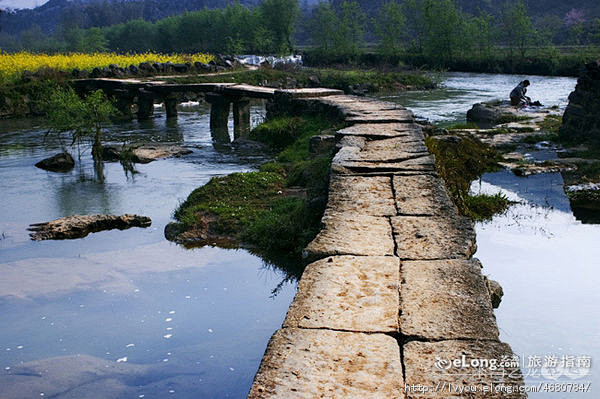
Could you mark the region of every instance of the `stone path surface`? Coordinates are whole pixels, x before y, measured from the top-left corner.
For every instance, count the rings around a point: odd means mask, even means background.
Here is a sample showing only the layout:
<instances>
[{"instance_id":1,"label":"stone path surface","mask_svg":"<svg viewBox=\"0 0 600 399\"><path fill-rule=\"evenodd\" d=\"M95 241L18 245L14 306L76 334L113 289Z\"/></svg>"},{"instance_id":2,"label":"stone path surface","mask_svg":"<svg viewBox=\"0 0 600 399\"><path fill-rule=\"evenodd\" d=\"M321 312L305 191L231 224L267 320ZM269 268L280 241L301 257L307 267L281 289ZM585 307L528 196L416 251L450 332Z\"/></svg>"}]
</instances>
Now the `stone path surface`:
<instances>
[{"instance_id":1,"label":"stone path surface","mask_svg":"<svg viewBox=\"0 0 600 399\"><path fill-rule=\"evenodd\" d=\"M338 151L332 163L328 205L322 220L323 229L303 252L308 264L282 327L271 338L248 398L522 398L527 396L513 389L523 384L523 377L510 347L498 340L498 330L487 285L478 260L471 258L476 248L472 221L459 215L435 169L434 159L427 153L421 128L415 123L411 112L395 104L372 99L327 93L327 97L311 98L308 94L291 96L275 95L275 102L282 101L279 109L337 115L349 126L336 132ZM455 359L486 360L477 367L454 367ZM512 389L491 393L483 389L503 385Z\"/></svg>"}]
</instances>

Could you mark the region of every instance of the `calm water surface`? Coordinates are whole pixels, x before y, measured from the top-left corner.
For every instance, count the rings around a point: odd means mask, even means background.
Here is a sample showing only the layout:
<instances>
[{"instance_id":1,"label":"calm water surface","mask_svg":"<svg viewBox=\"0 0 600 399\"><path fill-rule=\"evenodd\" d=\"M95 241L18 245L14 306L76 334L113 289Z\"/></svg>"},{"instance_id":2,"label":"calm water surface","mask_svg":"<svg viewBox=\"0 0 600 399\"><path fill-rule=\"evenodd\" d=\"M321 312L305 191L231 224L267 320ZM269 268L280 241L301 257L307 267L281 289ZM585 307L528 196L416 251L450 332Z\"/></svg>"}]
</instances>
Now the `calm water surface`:
<instances>
[{"instance_id":1,"label":"calm water surface","mask_svg":"<svg viewBox=\"0 0 600 399\"><path fill-rule=\"evenodd\" d=\"M600 257L600 225L582 224L574 217L563 189L562 176L557 173L540 175L524 178L514 176L509 170L484 175L480 182L475 182L472 187L473 192L497 193L501 192L517 202L506 214L494 217L490 222L476 224L478 250L475 255L484 265L483 273L501 283L505 293L501 305L495 312L503 341L509 343L515 352L522 357L522 369L526 377L526 383L532 385L540 382L591 383L591 393L545 393L529 394L533 398L600 397L600 374L593 362L600 361L600 289L600 273L598 269ZM474 102L507 98L511 88L525 78L532 82L528 95L548 106L557 105L562 108L568 103L568 95L575 88L576 80L571 78L457 73L448 74L442 89L427 93L405 93L387 98L401 103L414 111L416 115L441 124L447 124L464 121L466 112ZM590 356L592 365L588 375L576 375L568 370L543 370L529 363L539 357L543 367L546 356L561 358ZM548 153L531 154L539 158L548 158Z\"/></svg>"},{"instance_id":2,"label":"calm water surface","mask_svg":"<svg viewBox=\"0 0 600 399\"><path fill-rule=\"evenodd\" d=\"M213 176L254 169L265 160L260 154L248 153L224 143L216 145L211 138L206 108L181 111L177 121L166 121L164 115L143 124L132 122L111 127L107 140L175 142L191 146L194 154L178 159L169 159L136 166L138 174L126 175L119 163L105 163L105 183L95 180L88 148L81 148L81 161L71 173L46 172L33 166L37 161L58 152L56 140L44 141L45 129L36 120L0 122L0 269L2 277L0 281L0 397L123 397L240 398L246 395L269 338L281 324L296 289L295 284L285 283L275 297L271 292L286 277L285 272L266 266L261 259L245 251L210 248L187 250L164 239L163 230L176 206L195 188L204 184ZM137 213L152 217L152 227L96 233L78 240L31 242L26 231L27 225L79 213ZM264 115L264 104L253 107L253 122L257 123Z\"/></svg>"}]
</instances>

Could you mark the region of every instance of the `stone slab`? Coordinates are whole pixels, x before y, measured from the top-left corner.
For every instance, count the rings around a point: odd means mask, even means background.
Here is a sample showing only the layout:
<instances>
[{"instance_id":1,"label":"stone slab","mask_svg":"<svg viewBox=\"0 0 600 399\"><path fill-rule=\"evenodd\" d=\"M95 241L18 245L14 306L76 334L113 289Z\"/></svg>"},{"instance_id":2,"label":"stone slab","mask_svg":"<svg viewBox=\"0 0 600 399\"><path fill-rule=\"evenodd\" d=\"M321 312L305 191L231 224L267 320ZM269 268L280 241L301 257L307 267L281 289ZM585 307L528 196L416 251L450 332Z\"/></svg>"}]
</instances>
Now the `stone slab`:
<instances>
[{"instance_id":1,"label":"stone slab","mask_svg":"<svg viewBox=\"0 0 600 399\"><path fill-rule=\"evenodd\" d=\"M333 174L330 179L328 205L329 208L338 212L354 212L359 214L375 216L391 216L396 215L396 209L394 197L392 190L391 177L375 176L371 177L355 176L346 176Z\"/></svg>"},{"instance_id":2,"label":"stone slab","mask_svg":"<svg viewBox=\"0 0 600 399\"><path fill-rule=\"evenodd\" d=\"M407 143L398 138L391 138L389 139L375 140L367 141L361 151L351 160L358 161L381 162L387 162L402 161L418 157L430 155L429 154L423 142L419 141L415 141Z\"/></svg>"},{"instance_id":3,"label":"stone slab","mask_svg":"<svg viewBox=\"0 0 600 399\"><path fill-rule=\"evenodd\" d=\"M321 328L347 331L368 332L398 332L399 277L400 261L397 257L368 256L364 257L348 256L338 256L319 260L307 266L299 283L298 290L287 314L284 327Z\"/></svg>"},{"instance_id":4,"label":"stone slab","mask_svg":"<svg viewBox=\"0 0 600 399\"><path fill-rule=\"evenodd\" d=\"M484 392L483 387L492 385L492 389L501 384L513 388L523 386L523 377L517 362L506 361L507 357L511 359L514 355L509 345L497 341L475 340L449 340L437 342L421 342L415 341L407 343L403 346L403 352L407 393L407 397L416 399L427 398L526 398L526 395L516 392ZM458 359L462 359L463 355L467 364L480 359L494 361L499 368L492 370L488 367L455 367L446 363ZM407 389L418 384L430 388L428 392ZM471 386L479 388L479 392L464 392L460 393L459 389L466 389Z\"/></svg>"},{"instance_id":5,"label":"stone slab","mask_svg":"<svg viewBox=\"0 0 600 399\"><path fill-rule=\"evenodd\" d=\"M303 253L303 257L309 261L320 259L328 256L341 255L380 256L394 256L394 245L389 218L364 215L351 212L339 213L328 211L321 220L324 227L313 241L309 243Z\"/></svg>"},{"instance_id":6,"label":"stone slab","mask_svg":"<svg viewBox=\"0 0 600 399\"><path fill-rule=\"evenodd\" d=\"M369 161L353 160L354 157L360 158L359 151L355 151L354 155L350 153L346 154L346 160L340 161L338 165L356 172L395 172L410 171L433 172L435 171L435 162L433 157L429 155L414 155L414 159L413 157L407 159L395 161Z\"/></svg>"},{"instance_id":7,"label":"stone slab","mask_svg":"<svg viewBox=\"0 0 600 399\"><path fill-rule=\"evenodd\" d=\"M383 123L378 123L374 124L358 124L339 130L335 135L344 136L361 136L368 137L372 139L379 138L386 138L397 137L401 138L407 142L414 141L424 141L425 138L420 127L418 125L411 123L391 123L387 124Z\"/></svg>"},{"instance_id":8,"label":"stone slab","mask_svg":"<svg viewBox=\"0 0 600 399\"><path fill-rule=\"evenodd\" d=\"M427 175L422 175L404 176L396 175L393 179L393 184L397 209L400 215L457 215L457 210L452 201L447 194L443 180L437 176Z\"/></svg>"},{"instance_id":9,"label":"stone slab","mask_svg":"<svg viewBox=\"0 0 600 399\"><path fill-rule=\"evenodd\" d=\"M394 237L397 247L397 256L404 260L426 260L456 258L469 258L476 250L475 234L472 222L468 218L460 216L431 217L427 216L398 216L391 219L394 232Z\"/></svg>"},{"instance_id":10,"label":"stone slab","mask_svg":"<svg viewBox=\"0 0 600 399\"><path fill-rule=\"evenodd\" d=\"M349 111L347 114L346 121L352 123L369 123L367 124L376 123L409 123L414 121L413 115L408 111L397 110L381 111L377 111L369 112L365 110L359 111Z\"/></svg>"},{"instance_id":11,"label":"stone slab","mask_svg":"<svg viewBox=\"0 0 600 399\"><path fill-rule=\"evenodd\" d=\"M277 331L271 339L250 391L248 398L253 399L279 398L283 399L304 398L404 398L402 370L399 347L395 339L384 334L371 334L289 328L284 328Z\"/></svg>"},{"instance_id":12,"label":"stone slab","mask_svg":"<svg viewBox=\"0 0 600 399\"><path fill-rule=\"evenodd\" d=\"M341 90L325 88L301 88L299 89L287 89L277 90L276 93L280 93L291 96L293 98L321 97L337 95L343 95L343 91Z\"/></svg>"},{"instance_id":13,"label":"stone slab","mask_svg":"<svg viewBox=\"0 0 600 399\"><path fill-rule=\"evenodd\" d=\"M432 340L453 339L498 339L498 331L490 297L481 269L479 260L456 260L416 261L403 261L401 271L401 286L400 321L402 335Z\"/></svg>"}]
</instances>

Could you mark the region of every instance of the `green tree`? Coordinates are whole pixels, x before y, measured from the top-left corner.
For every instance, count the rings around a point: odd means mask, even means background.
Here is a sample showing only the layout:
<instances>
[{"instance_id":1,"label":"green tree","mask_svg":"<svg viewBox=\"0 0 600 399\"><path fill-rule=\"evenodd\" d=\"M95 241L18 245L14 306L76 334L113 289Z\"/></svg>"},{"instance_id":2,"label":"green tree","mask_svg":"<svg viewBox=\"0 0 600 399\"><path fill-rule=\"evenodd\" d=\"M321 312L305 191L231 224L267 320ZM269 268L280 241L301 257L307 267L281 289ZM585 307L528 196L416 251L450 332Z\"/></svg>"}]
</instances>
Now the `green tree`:
<instances>
[{"instance_id":1,"label":"green tree","mask_svg":"<svg viewBox=\"0 0 600 399\"><path fill-rule=\"evenodd\" d=\"M107 41L103 34L101 29L96 27L91 28L84 31L81 43L81 51L90 53L97 52L101 52L106 51L107 47Z\"/></svg>"},{"instance_id":2,"label":"green tree","mask_svg":"<svg viewBox=\"0 0 600 399\"><path fill-rule=\"evenodd\" d=\"M358 55L362 46L364 41L366 22L367 18L365 13L356 0L350 1L344 1L341 6L340 15L340 22L335 36L337 53L349 55Z\"/></svg>"},{"instance_id":3,"label":"green tree","mask_svg":"<svg viewBox=\"0 0 600 399\"><path fill-rule=\"evenodd\" d=\"M463 15L457 8L454 0L423 0L422 5L422 13L425 30L425 36L423 41L425 54L433 59L437 58L442 63L451 61L461 47L465 29Z\"/></svg>"},{"instance_id":4,"label":"green tree","mask_svg":"<svg viewBox=\"0 0 600 399\"><path fill-rule=\"evenodd\" d=\"M310 42L323 52L329 52L334 50L336 42L335 37L340 21L337 15L329 3L320 1L318 5L314 9L310 18L307 22Z\"/></svg>"},{"instance_id":5,"label":"green tree","mask_svg":"<svg viewBox=\"0 0 600 399\"><path fill-rule=\"evenodd\" d=\"M476 16L467 16L465 23L465 31L463 45L465 48L476 49L477 52L480 59L487 58L491 58L495 34L492 25L493 18L491 15L485 12L481 12Z\"/></svg>"},{"instance_id":6,"label":"green tree","mask_svg":"<svg viewBox=\"0 0 600 399\"><path fill-rule=\"evenodd\" d=\"M273 46L279 51L291 51L293 46L291 39L299 9L298 0L264 0L259 7L259 11L262 18L262 25L267 29L272 32L273 42Z\"/></svg>"},{"instance_id":7,"label":"green tree","mask_svg":"<svg viewBox=\"0 0 600 399\"><path fill-rule=\"evenodd\" d=\"M401 51L405 30L405 18L402 6L394 0L390 0L382 5L375 21L375 32L380 41L380 50L383 55L393 55L397 54Z\"/></svg>"},{"instance_id":8,"label":"green tree","mask_svg":"<svg viewBox=\"0 0 600 399\"><path fill-rule=\"evenodd\" d=\"M525 58L526 52L528 48L535 40L536 31L533 26L531 19L523 2L520 0L514 3L506 2L500 17L500 27L502 34L502 38L508 49L510 58L512 61L516 50L522 59Z\"/></svg>"},{"instance_id":9,"label":"green tree","mask_svg":"<svg viewBox=\"0 0 600 399\"><path fill-rule=\"evenodd\" d=\"M405 19L405 23L407 35L412 39L410 47L410 51L419 54L423 54L424 50L425 30L425 26L423 14L422 0L405 0L402 4L403 12Z\"/></svg>"},{"instance_id":10,"label":"green tree","mask_svg":"<svg viewBox=\"0 0 600 399\"><path fill-rule=\"evenodd\" d=\"M101 170L102 164L102 127L116 111L115 107L107 98L103 91L98 90L84 98L80 98L71 88L64 90L58 90L51 95L47 109L47 115L52 131L56 132L60 135L62 133L70 133L72 138L71 145L78 144L87 139L92 139L92 154L97 171Z\"/></svg>"}]
</instances>

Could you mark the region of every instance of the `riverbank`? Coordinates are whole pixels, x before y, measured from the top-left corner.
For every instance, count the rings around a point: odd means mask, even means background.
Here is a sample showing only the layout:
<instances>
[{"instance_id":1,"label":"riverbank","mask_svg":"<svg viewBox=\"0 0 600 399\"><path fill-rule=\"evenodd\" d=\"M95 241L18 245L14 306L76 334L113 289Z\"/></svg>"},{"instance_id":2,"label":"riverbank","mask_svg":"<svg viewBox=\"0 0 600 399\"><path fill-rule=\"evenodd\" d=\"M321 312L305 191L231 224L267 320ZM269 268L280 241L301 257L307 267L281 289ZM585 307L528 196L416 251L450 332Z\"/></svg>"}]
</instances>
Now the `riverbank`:
<instances>
[{"instance_id":1,"label":"riverbank","mask_svg":"<svg viewBox=\"0 0 600 399\"><path fill-rule=\"evenodd\" d=\"M361 66L365 68L381 67L385 66L392 67L402 66L420 69L439 69L456 72L519 74L578 77L584 65L597 59L598 55L597 49L590 47L568 52L558 50L554 48L538 48L528 49L526 58L516 54L512 55L506 50L502 49L491 50L482 55L471 52L466 56L455 56L451 59L444 59L412 53L401 53L393 55L386 55L366 49L358 54L348 55L338 55L325 53L314 50L305 50L303 54L306 65L313 67L329 67L342 65Z\"/></svg>"}]
</instances>

